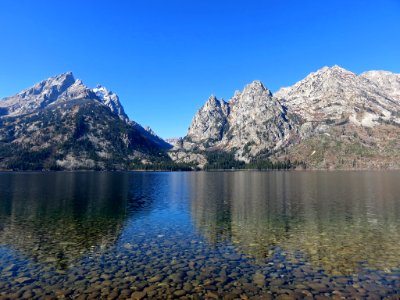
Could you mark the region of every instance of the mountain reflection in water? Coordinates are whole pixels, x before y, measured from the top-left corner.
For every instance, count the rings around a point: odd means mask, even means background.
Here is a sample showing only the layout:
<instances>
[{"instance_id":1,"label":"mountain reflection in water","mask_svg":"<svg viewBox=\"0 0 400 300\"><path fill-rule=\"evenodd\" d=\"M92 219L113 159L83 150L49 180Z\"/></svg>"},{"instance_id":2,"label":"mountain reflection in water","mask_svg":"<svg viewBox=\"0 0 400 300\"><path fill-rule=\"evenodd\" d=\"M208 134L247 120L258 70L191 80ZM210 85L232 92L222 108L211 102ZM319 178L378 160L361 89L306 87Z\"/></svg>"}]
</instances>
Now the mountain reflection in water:
<instances>
[{"instance_id":1,"label":"mountain reflection in water","mask_svg":"<svg viewBox=\"0 0 400 300\"><path fill-rule=\"evenodd\" d=\"M325 271L335 275L352 274L363 264L367 264L371 268L386 270L399 267L400 259L400 224L399 173L391 172L387 173L371 172L360 173L354 172L236 172L232 173L202 173L192 177L191 188L191 209L194 222L198 229L212 244L230 242L234 244L238 250L261 260L271 255L275 247L283 249L291 258L299 251L304 252L313 264L322 266Z\"/></svg>"},{"instance_id":2,"label":"mountain reflection in water","mask_svg":"<svg viewBox=\"0 0 400 300\"><path fill-rule=\"evenodd\" d=\"M0 296L13 299L74 298L81 296L85 298L175 298L185 294L193 298L258 296L303 298L307 296L342 297L397 297L400 286L400 172L246 172L141 173L105 172L37 173L0 173Z\"/></svg>"}]
</instances>

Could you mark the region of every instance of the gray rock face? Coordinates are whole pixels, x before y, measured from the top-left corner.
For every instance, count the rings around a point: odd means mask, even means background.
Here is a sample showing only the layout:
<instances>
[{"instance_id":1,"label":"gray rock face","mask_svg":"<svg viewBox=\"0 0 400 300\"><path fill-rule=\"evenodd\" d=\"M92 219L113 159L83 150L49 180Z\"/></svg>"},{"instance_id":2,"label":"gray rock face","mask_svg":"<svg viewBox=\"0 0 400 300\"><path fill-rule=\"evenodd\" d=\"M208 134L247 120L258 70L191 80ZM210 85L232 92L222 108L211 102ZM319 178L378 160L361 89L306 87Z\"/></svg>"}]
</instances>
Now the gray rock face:
<instances>
[{"instance_id":1,"label":"gray rock face","mask_svg":"<svg viewBox=\"0 0 400 300\"><path fill-rule=\"evenodd\" d=\"M289 112L299 117L299 142L290 146L286 152L292 161L304 161L309 168L340 168L344 169L355 168L399 168L400 146L400 103L399 99L400 89L399 79L400 75L384 71L371 71L358 75L337 66L329 68L325 67L312 74L290 87L282 89L275 94L287 107Z\"/></svg>"},{"instance_id":2,"label":"gray rock face","mask_svg":"<svg viewBox=\"0 0 400 300\"><path fill-rule=\"evenodd\" d=\"M383 93L387 95L392 99L394 99L400 102L400 74L396 74L391 72L385 71L370 71L363 73L359 77L365 78L376 85Z\"/></svg>"},{"instance_id":3,"label":"gray rock face","mask_svg":"<svg viewBox=\"0 0 400 300\"><path fill-rule=\"evenodd\" d=\"M39 169L126 169L132 166L133 161L170 161L164 150L172 147L150 130L146 130L134 121L130 121L125 113L117 95L100 86L90 90L81 80L76 80L71 73L65 73L45 80L14 96L0 100L0 169L32 170Z\"/></svg>"},{"instance_id":4,"label":"gray rock face","mask_svg":"<svg viewBox=\"0 0 400 300\"><path fill-rule=\"evenodd\" d=\"M76 82L71 72L68 72L40 82L36 84L32 87L21 92L13 96L5 98L0 101L0 108L4 111L3 115L15 116L30 113L40 108L42 108L54 102L70 87Z\"/></svg>"},{"instance_id":5,"label":"gray rock face","mask_svg":"<svg viewBox=\"0 0 400 300\"><path fill-rule=\"evenodd\" d=\"M256 156L263 151L273 151L282 148L288 141L293 131L293 127L294 123L288 119L286 109L281 104L263 84L259 81L256 81L246 86L242 92L238 92L229 100L230 112L228 119L229 127L221 142L224 148L229 150L234 148L237 158L247 161Z\"/></svg>"},{"instance_id":6,"label":"gray rock face","mask_svg":"<svg viewBox=\"0 0 400 300\"><path fill-rule=\"evenodd\" d=\"M165 141L170 144L170 145L174 147L181 148L183 143L183 138L179 137L175 138L167 138Z\"/></svg>"},{"instance_id":7,"label":"gray rock face","mask_svg":"<svg viewBox=\"0 0 400 300\"><path fill-rule=\"evenodd\" d=\"M212 95L205 104L196 114L189 129L188 133L183 142L183 148L186 150L192 150L196 148L203 150L211 148L228 151L234 150L237 158L241 160L248 161L253 157L263 151L269 151L279 149L287 143L290 137L294 123L287 119L286 110L277 99L273 97L271 92L259 81L255 81L246 86L242 92L236 92L234 96L227 102L218 99Z\"/></svg>"},{"instance_id":8,"label":"gray rock face","mask_svg":"<svg viewBox=\"0 0 400 300\"><path fill-rule=\"evenodd\" d=\"M247 162L256 159L288 160L302 162L310 167L321 168L392 168L398 164L394 163L400 155L400 74L383 71L370 71L359 75L337 66L321 68L290 87L283 88L273 95L261 82L256 81L246 86L242 92L238 92L227 102L211 97L195 116L187 134L180 143L175 144L174 151L185 151L187 159L189 152L200 154L212 150L232 151L237 159Z\"/></svg>"},{"instance_id":9,"label":"gray rock face","mask_svg":"<svg viewBox=\"0 0 400 300\"><path fill-rule=\"evenodd\" d=\"M229 105L223 100L219 100L214 96L210 96L210 97L202 108L198 112L193 119L192 123L188 131L187 138L191 141L196 143L207 142L214 144L222 139L224 131L228 127L227 120L229 113Z\"/></svg>"},{"instance_id":10,"label":"gray rock face","mask_svg":"<svg viewBox=\"0 0 400 300\"><path fill-rule=\"evenodd\" d=\"M121 119L125 121L129 121L129 119L124 110L123 107L120 102L119 99L118 95L108 90L104 87L100 85L97 86L97 87L93 89L93 91L101 102L107 106L114 113L118 115Z\"/></svg>"},{"instance_id":11,"label":"gray rock face","mask_svg":"<svg viewBox=\"0 0 400 300\"><path fill-rule=\"evenodd\" d=\"M113 113L117 115L123 120L127 122L130 120L126 115L117 95L100 85L93 89L91 89L84 85L82 81L78 79L76 80L71 72L68 72L63 74L43 80L32 87L21 92L13 96L0 100L0 107L1 115L17 116L30 113L44 108L50 105L54 105L63 101L70 101L82 99L89 99L101 102L109 108Z\"/></svg>"},{"instance_id":12,"label":"gray rock face","mask_svg":"<svg viewBox=\"0 0 400 300\"><path fill-rule=\"evenodd\" d=\"M180 163L188 163L186 164L195 163L199 168L203 168L207 161L206 157L204 155L197 153L190 152L190 151L175 150L173 151L168 152L169 157L174 161Z\"/></svg>"}]
</instances>

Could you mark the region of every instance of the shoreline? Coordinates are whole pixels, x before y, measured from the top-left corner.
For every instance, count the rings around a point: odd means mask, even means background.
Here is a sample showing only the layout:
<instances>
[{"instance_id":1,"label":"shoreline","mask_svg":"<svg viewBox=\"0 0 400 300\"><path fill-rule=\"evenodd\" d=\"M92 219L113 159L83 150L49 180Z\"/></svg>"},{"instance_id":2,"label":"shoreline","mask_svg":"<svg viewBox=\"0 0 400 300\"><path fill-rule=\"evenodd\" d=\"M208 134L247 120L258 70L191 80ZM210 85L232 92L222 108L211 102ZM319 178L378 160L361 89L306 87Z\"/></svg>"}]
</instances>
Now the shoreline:
<instances>
[{"instance_id":1,"label":"shoreline","mask_svg":"<svg viewBox=\"0 0 400 300\"><path fill-rule=\"evenodd\" d=\"M268 172L357 172L374 171L378 172L385 171L400 171L400 168L374 168L372 169L233 169L224 169L202 170L93 170L89 169L73 170L1 170L0 168L0 173L105 173L109 173L113 172L118 173L181 173L215 172Z\"/></svg>"}]
</instances>

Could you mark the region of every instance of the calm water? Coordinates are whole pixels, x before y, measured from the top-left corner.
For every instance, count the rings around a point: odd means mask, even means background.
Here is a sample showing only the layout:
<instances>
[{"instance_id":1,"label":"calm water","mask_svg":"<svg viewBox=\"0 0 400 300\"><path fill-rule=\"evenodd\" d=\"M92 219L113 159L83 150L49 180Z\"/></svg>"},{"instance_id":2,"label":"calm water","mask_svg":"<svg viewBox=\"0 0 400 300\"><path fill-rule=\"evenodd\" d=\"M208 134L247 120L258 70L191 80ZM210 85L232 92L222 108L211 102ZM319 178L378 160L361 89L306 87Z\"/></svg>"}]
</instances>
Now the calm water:
<instances>
[{"instance_id":1,"label":"calm water","mask_svg":"<svg viewBox=\"0 0 400 300\"><path fill-rule=\"evenodd\" d=\"M51 299L55 298L104 299L130 298L237 299L298 299L387 298L398 299L400 294L400 172L199 172L190 173L0 173L0 298Z\"/></svg>"}]
</instances>

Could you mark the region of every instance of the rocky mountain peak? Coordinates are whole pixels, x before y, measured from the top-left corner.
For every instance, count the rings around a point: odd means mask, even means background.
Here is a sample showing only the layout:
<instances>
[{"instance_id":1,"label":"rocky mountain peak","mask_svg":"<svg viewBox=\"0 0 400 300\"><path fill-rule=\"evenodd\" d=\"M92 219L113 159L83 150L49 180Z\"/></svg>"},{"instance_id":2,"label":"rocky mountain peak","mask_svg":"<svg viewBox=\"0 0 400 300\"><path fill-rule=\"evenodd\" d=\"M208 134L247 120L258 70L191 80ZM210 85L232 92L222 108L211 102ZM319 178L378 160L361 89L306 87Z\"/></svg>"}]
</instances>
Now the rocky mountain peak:
<instances>
[{"instance_id":1,"label":"rocky mountain peak","mask_svg":"<svg viewBox=\"0 0 400 300\"><path fill-rule=\"evenodd\" d=\"M232 151L237 159L247 161L277 153L313 136L339 137L344 136L351 140L360 132L366 131L371 136L374 129L378 131L384 128L398 128L400 121L400 75L382 71L371 71L358 75L339 66L335 65L331 67L324 67L310 74L292 86L280 89L274 96L258 79L247 85L240 91L236 91L234 95L228 102L220 101L215 97L210 97L203 107L196 114L181 147L187 151Z\"/></svg>"},{"instance_id":2,"label":"rocky mountain peak","mask_svg":"<svg viewBox=\"0 0 400 300\"><path fill-rule=\"evenodd\" d=\"M204 110L210 110L215 109L222 108L226 106L226 102L223 99L219 100L215 95L211 95L206 102L204 106Z\"/></svg>"},{"instance_id":3,"label":"rocky mountain peak","mask_svg":"<svg viewBox=\"0 0 400 300\"><path fill-rule=\"evenodd\" d=\"M235 92L234 96L229 100L229 104L232 112L238 112L236 113L244 116L246 113L246 111L252 111L256 107L265 107L270 105L271 100L274 101L276 100L273 98L272 92L263 85L261 81L256 80L251 83L245 86L242 92Z\"/></svg>"},{"instance_id":4,"label":"rocky mountain peak","mask_svg":"<svg viewBox=\"0 0 400 300\"><path fill-rule=\"evenodd\" d=\"M291 129L291 125L286 118L286 113L285 109L266 87L260 81L256 80L245 86L241 93L237 93L229 100L230 109L227 130L221 142L221 146L227 149L236 149L236 157L242 160L248 161L258 153L267 149L274 149L286 143L289 137L289 132Z\"/></svg>"},{"instance_id":5,"label":"rocky mountain peak","mask_svg":"<svg viewBox=\"0 0 400 300\"><path fill-rule=\"evenodd\" d=\"M64 91L73 84L74 84L75 80L74 76L73 76L72 72L68 72L52 77L51 77L36 84L32 87L25 90L17 94L20 98L31 96L39 95L43 94L48 95L54 92L60 93Z\"/></svg>"},{"instance_id":6,"label":"rocky mountain peak","mask_svg":"<svg viewBox=\"0 0 400 300\"><path fill-rule=\"evenodd\" d=\"M215 95L211 95L206 102L206 104L208 104L212 106L218 105L219 103L219 102Z\"/></svg>"},{"instance_id":7,"label":"rocky mountain peak","mask_svg":"<svg viewBox=\"0 0 400 300\"><path fill-rule=\"evenodd\" d=\"M267 92L271 97L272 95L272 93L264 86L262 82L258 80L254 80L253 82L249 84L244 87L243 94L251 94L262 93Z\"/></svg>"},{"instance_id":8,"label":"rocky mountain peak","mask_svg":"<svg viewBox=\"0 0 400 300\"><path fill-rule=\"evenodd\" d=\"M337 65L330 67L326 66L316 71L311 73L302 80L296 83L295 86L300 87L303 89L307 88L311 85L315 87L318 85L320 85L322 89L333 85L337 86L343 84L349 84L353 80L357 78L356 74L341 67Z\"/></svg>"},{"instance_id":9,"label":"rocky mountain peak","mask_svg":"<svg viewBox=\"0 0 400 300\"><path fill-rule=\"evenodd\" d=\"M0 106L1 110L7 112L4 114L14 116L29 113L41 108L45 107L55 101L75 83L75 78L71 72L68 72L46 79L23 91L13 96L5 98L0 101Z\"/></svg>"},{"instance_id":10,"label":"rocky mountain peak","mask_svg":"<svg viewBox=\"0 0 400 300\"><path fill-rule=\"evenodd\" d=\"M75 82L75 78L72 72L71 71L67 71L67 72L59 74L55 76L50 77L47 79L43 80L43 81L51 83L53 85L57 85L57 81L59 83L64 81Z\"/></svg>"},{"instance_id":11,"label":"rocky mountain peak","mask_svg":"<svg viewBox=\"0 0 400 300\"><path fill-rule=\"evenodd\" d=\"M310 73L310 74L290 87L286 87L282 88L277 92L275 93L275 97L286 100L293 100L290 98L297 97L301 94L303 96L310 96L313 94L319 94L317 93L325 94L331 90L336 90L340 85L348 84L357 77L354 73L348 71L338 66L328 67L326 66L314 72Z\"/></svg>"},{"instance_id":12,"label":"rocky mountain peak","mask_svg":"<svg viewBox=\"0 0 400 300\"><path fill-rule=\"evenodd\" d=\"M97 85L95 89L94 87L92 90L95 94L97 96L98 100L110 108L111 111L119 116L122 120L126 121L130 121L124 110L123 107L120 102L119 99L118 95L109 90L105 87L101 85Z\"/></svg>"},{"instance_id":13,"label":"rocky mountain peak","mask_svg":"<svg viewBox=\"0 0 400 300\"><path fill-rule=\"evenodd\" d=\"M288 88L284 88L278 91L275 96L283 101L289 110L301 116L304 120L312 122L335 122L348 120L354 124L360 126L373 127L379 120L392 121L398 122L397 109L392 100L399 90L400 86L395 78L391 78L392 86L388 84L389 78L388 74L376 73L366 73L359 76L354 73L337 66L330 67L332 68L325 67L309 75L292 86Z\"/></svg>"},{"instance_id":14,"label":"rocky mountain peak","mask_svg":"<svg viewBox=\"0 0 400 300\"><path fill-rule=\"evenodd\" d=\"M323 67L316 71L311 73L310 75L314 75L327 74L331 75L338 74L354 74L354 73L338 65L333 65L332 67L326 66Z\"/></svg>"},{"instance_id":15,"label":"rocky mountain peak","mask_svg":"<svg viewBox=\"0 0 400 300\"><path fill-rule=\"evenodd\" d=\"M337 65L331 67L324 67L317 71L307 76L304 80L300 81L303 85L307 85L307 83L313 82L315 86L315 84L320 84L324 88L331 86L335 86L351 84L357 78L356 74L341 67Z\"/></svg>"},{"instance_id":16,"label":"rocky mountain peak","mask_svg":"<svg viewBox=\"0 0 400 300\"><path fill-rule=\"evenodd\" d=\"M211 95L206 102L198 111L194 117L188 131L187 137L192 141L213 141L220 140L222 136L223 127L225 126L229 112L229 104L222 100L218 100L214 95Z\"/></svg>"},{"instance_id":17,"label":"rocky mountain peak","mask_svg":"<svg viewBox=\"0 0 400 300\"><path fill-rule=\"evenodd\" d=\"M329 70L337 72L341 72L348 73L348 72L352 73L352 72L338 65L334 65L331 67L327 67L328 69Z\"/></svg>"},{"instance_id":18,"label":"rocky mountain peak","mask_svg":"<svg viewBox=\"0 0 400 300\"><path fill-rule=\"evenodd\" d=\"M93 89L88 88L80 79L75 79L71 71L62 74L48 78L21 92L13 96L5 98L0 101L0 110L2 115L16 116L33 112L44 108L57 102L64 101L78 100L81 99L99 101L108 107L111 111L119 116L123 120L128 122L129 120L116 94L108 90L102 86L98 86Z\"/></svg>"},{"instance_id":19,"label":"rocky mountain peak","mask_svg":"<svg viewBox=\"0 0 400 300\"><path fill-rule=\"evenodd\" d=\"M129 120L125 113L117 95L103 87L99 86L94 89L88 88L80 79L76 80L70 71L44 80L25 90L11 97L6 98L0 101L0 122L5 126L0 126L0 151L3 155L0 160L0 169L77 169L121 169L130 167L133 160L141 161L151 157L163 160L170 160L164 151L172 146L160 138L150 129L146 130L138 124ZM33 158L25 162L25 157Z\"/></svg>"},{"instance_id":20,"label":"rocky mountain peak","mask_svg":"<svg viewBox=\"0 0 400 300\"><path fill-rule=\"evenodd\" d=\"M59 75L60 76L68 76L66 77L71 76L73 77L73 72L72 71L68 71Z\"/></svg>"},{"instance_id":21,"label":"rocky mountain peak","mask_svg":"<svg viewBox=\"0 0 400 300\"><path fill-rule=\"evenodd\" d=\"M80 99L89 99L93 97L94 96L92 91L79 79L76 79L73 84L68 87L64 92L59 95L56 101L66 101Z\"/></svg>"},{"instance_id":22,"label":"rocky mountain peak","mask_svg":"<svg viewBox=\"0 0 400 300\"><path fill-rule=\"evenodd\" d=\"M94 88L93 89L93 90L99 98L104 98L106 96L113 94L112 92L111 92L105 87L99 84Z\"/></svg>"},{"instance_id":23,"label":"rocky mountain peak","mask_svg":"<svg viewBox=\"0 0 400 300\"><path fill-rule=\"evenodd\" d=\"M245 86L242 92L235 92L234 96L227 102L218 99L212 95L197 113L193 119L187 135L184 139L183 146L187 150L193 147L199 147L205 149L212 147L229 151L235 148L237 158L248 161L249 159L267 148L274 148L279 147L287 142L291 125L287 120L285 114L285 110L277 99L273 97L271 91L264 86L261 81L256 80Z\"/></svg>"}]
</instances>

